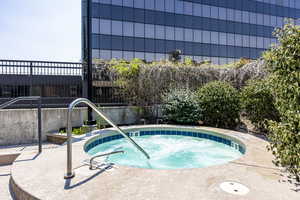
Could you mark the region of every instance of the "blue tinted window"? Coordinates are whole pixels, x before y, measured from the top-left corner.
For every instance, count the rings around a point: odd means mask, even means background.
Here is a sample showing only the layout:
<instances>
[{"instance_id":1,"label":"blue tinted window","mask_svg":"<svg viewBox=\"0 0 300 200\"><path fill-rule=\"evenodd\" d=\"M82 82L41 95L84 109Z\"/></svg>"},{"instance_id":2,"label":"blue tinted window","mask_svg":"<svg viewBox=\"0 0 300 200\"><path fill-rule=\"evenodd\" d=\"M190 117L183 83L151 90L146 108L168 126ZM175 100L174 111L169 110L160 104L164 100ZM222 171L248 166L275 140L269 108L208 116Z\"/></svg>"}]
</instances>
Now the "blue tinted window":
<instances>
[{"instance_id":1,"label":"blue tinted window","mask_svg":"<svg viewBox=\"0 0 300 200\"><path fill-rule=\"evenodd\" d=\"M148 9L154 9L155 1L156 0L145 0L145 8Z\"/></svg>"},{"instance_id":2,"label":"blue tinted window","mask_svg":"<svg viewBox=\"0 0 300 200\"><path fill-rule=\"evenodd\" d=\"M112 49L115 50L122 50L122 45L123 47L122 43L123 45L122 37L117 36L113 36L111 37L112 45Z\"/></svg>"},{"instance_id":3,"label":"blue tinted window","mask_svg":"<svg viewBox=\"0 0 300 200\"><path fill-rule=\"evenodd\" d=\"M175 7L174 0L165 0L165 11L170 12L174 12L175 11Z\"/></svg>"},{"instance_id":4,"label":"blue tinted window","mask_svg":"<svg viewBox=\"0 0 300 200\"><path fill-rule=\"evenodd\" d=\"M160 0L155 0L155 6L156 10L164 11L164 6L165 8L164 4L164 1Z\"/></svg>"},{"instance_id":5,"label":"blue tinted window","mask_svg":"<svg viewBox=\"0 0 300 200\"><path fill-rule=\"evenodd\" d=\"M145 8L144 1L145 0L134 0L134 7L137 8Z\"/></svg>"},{"instance_id":6,"label":"blue tinted window","mask_svg":"<svg viewBox=\"0 0 300 200\"><path fill-rule=\"evenodd\" d=\"M135 51L144 51L144 47L145 49L144 44L144 39L140 38L135 38L134 44L135 48Z\"/></svg>"},{"instance_id":7,"label":"blue tinted window","mask_svg":"<svg viewBox=\"0 0 300 200\"><path fill-rule=\"evenodd\" d=\"M123 6L133 7L133 0L123 0Z\"/></svg>"}]
</instances>

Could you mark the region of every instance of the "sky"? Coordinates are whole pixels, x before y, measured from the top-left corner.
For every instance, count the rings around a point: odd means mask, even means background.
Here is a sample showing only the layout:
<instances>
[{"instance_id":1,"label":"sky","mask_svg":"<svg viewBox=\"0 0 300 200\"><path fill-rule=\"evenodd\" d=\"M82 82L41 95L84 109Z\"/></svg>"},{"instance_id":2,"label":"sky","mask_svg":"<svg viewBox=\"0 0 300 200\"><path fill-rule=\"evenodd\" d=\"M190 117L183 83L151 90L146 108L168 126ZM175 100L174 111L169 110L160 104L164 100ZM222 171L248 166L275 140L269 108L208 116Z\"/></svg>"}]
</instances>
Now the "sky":
<instances>
[{"instance_id":1,"label":"sky","mask_svg":"<svg viewBox=\"0 0 300 200\"><path fill-rule=\"evenodd\" d=\"M81 58L81 0L0 0L0 59L44 60L47 61L59 61L78 62Z\"/></svg>"}]
</instances>

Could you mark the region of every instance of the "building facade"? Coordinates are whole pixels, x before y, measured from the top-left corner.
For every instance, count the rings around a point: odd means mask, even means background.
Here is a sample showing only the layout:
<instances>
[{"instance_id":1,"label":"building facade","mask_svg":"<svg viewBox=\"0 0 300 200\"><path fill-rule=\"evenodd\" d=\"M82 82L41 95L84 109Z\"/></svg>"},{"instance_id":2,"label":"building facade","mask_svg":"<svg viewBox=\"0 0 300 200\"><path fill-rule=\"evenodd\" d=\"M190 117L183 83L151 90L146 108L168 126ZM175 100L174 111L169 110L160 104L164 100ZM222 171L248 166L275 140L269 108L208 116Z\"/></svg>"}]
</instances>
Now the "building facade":
<instances>
[{"instance_id":1,"label":"building facade","mask_svg":"<svg viewBox=\"0 0 300 200\"><path fill-rule=\"evenodd\" d=\"M176 49L180 49L185 57L190 57L197 61L210 60L216 64L222 64L231 62L242 57L253 59L258 58L264 50L268 48L271 44L277 41L272 35L275 27L282 27L285 18L299 19L300 15L300 0L92 0L91 19L92 28L89 32L92 39L92 54L93 58L109 59L114 58L123 58L128 60L137 57L148 61L166 59L168 55L168 53Z\"/></svg>"}]
</instances>

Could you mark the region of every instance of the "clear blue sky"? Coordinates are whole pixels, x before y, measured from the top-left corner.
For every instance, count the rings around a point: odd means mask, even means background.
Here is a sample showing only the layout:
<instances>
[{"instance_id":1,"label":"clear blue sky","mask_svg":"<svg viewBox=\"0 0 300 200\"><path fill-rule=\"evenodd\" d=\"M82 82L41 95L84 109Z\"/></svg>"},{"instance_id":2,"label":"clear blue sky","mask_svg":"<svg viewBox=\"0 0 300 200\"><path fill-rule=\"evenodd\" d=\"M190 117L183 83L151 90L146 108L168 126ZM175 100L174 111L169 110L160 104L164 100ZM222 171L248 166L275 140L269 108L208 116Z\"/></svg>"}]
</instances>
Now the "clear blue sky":
<instances>
[{"instance_id":1,"label":"clear blue sky","mask_svg":"<svg viewBox=\"0 0 300 200\"><path fill-rule=\"evenodd\" d=\"M0 0L0 59L21 59L42 60L65 61L79 61L81 57L81 0Z\"/></svg>"}]
</instances>

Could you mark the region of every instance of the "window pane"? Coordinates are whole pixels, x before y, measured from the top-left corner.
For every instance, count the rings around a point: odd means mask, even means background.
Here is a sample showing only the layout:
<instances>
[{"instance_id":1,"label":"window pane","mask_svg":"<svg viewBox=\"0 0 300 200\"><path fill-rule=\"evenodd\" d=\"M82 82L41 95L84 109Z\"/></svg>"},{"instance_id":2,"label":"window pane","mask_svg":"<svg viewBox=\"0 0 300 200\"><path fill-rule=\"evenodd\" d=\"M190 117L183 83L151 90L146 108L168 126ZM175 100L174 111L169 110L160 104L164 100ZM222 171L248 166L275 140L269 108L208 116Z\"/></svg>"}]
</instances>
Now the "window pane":
<instances>
[{"instance_id":1,"label":"window pane","mask_svg":"<svg viewBox=\"0 0 300 200\"><path fill-rule=\"evenodd\" d=\"M150 62L154 61L154 53L145 53L145 58L147 62Z\"/></svg>"},{"instance_id":2,"label":"window pane","mask_svg":"<svg viewBox=\"0 0 300 200\"><path fill-rule=\"evenodd\" d=\"M183 39L183 29L181 28L175 28L175 40L182 41L183 41L184 37Z\"/></svg>"},{"instance_id":3,"label":"window pane","mask_svg":"<svg viewBox=\"0 0 300 200\"><path fill-rule=\"evenodd\" d=\"M250 47L250 36L244 35L243 38L243 46L246 47Z\"/></svg>"},{"instance_id":4,"label":"window pane","mask_svg":"<svg viewBox=\"0 0 300 200\"><path fill-rule=\"evenodd\" d=\"M112 3L111 2L111 0L98 0L99 3L108 4Z\"/></svg>"},{"instance_id":5,"label":"window pane","mask_svg":"<svg viewBox=\"0 0 300 200\"><path fill-rule=\"evenodd\" d=\"M97 49L92 49L92 57L93 59L101 57L100 56L100 51Z\"/></svg>"},{"instance_id":6,"label":"window pane","mask_svg":"<svg viewBox=\"0 0 300 200\"><path fill-rule=\"evenodd\" d=\"M257 22L255 21L257 21L256 17L257 19L257 14L255 13L250 13L250 23L252 24L256 24Z\"/></svg>"},{"instance_id":7,"label":"window pane","mask_svg":"<svg viewBox=\"0 0 300 200\"><path fill-rule=\"evenodd\" d=\"M139 23L135 23L135 37L144 37L145 36L144 31L145 29L144 24Z\"/></svg>"},{"instance_id":8,"label":"window pane","mask_svg":"<svg viewBox=\"0 0 300 200\"><path fill-rule=\"evenodd\" d=\"M123 0L123 6L132 7L133 7L133 0Z\"/></svg>"},{"instance_id":9,"label":"window pane","mask_svg":"<svg viewBox=\"0 0 300 200\"><path fill-rule=\"evenodd\" d=\"M174 2L174 0L165 0L165 11L170 12L174 12L175 8L173 7L175 7Z\"/></svg>"},{"instance_id":10,"label":"window pane","mask_svg":"<svg viewBox=\"0 0 300 200\"><path fill-rule=\"evenodd\" d=\"M260 37L257 37L257 48L264 48L264 38Z\"/></svg>"},{"instance_id":11,"label":"window pane","mask_svg":"<svg viewBox=\"0 0 300 200\"><path fill-rule=\"evenodd\" d=\"M164 1L160 0L155 0L155 8L156 6L155 10L164 11Z\"/></svg>"},{"instance_id":12,"label":"window pane","mask_svg":"<svg viewBox=\"0 0 300 200\"><path fill-rule=\"evenodd\" d=\"M100 50L100 58L106 60L110 60L111 58L111 51L109 50Z\"/></svg>"},{"instance_id":13,"label":"window pane","mask_svg":"<svg viewBox=\"0 0 300 200\"><path fill-rule=\"evenodd\" d=\"M111 21L109 20L100 19L100 33L103 34L111 34Z\"/></svg>"},{"instance_id":14,"label":"window pane","mask_svg":"<svg viewBox=\"0 0 300 200\"><path fill-rule=\"evenodd\" d=\"M243 16L242 15L243 19L242 21L245 23L249 23L250 21L250 13L246 11L244 11L242 12Z\"/></svg>"},{"instance_id":15,"label":"window pane","mask_svg":"<svg viewBox=\"0 0 300 200\"><path fill-rule=\"evenodd\" d=\"M242 46L242 39L241 35L237 34L235 34L235 46Z\"/></svg>"},{"instance_id":16,"label":"window pane","mask_svg":"<svg viewBox=\"0 0 300 200\"><path fill-rule=\"evenodd\" d=\"M138 58L143 60L144 58L145 60L145 53L143 52L135 52L134 55L135 58Z\"/></svg>"},{"instance_id":17,"label":"window pane","mask_svg":"<svg viewBox=\"0 0 300 200\"><path fill-rule=\"evenodd\" d=\"M192 42L193 40L193 30L191 29L184 29L184 33L185 41L188 41Z\"/></svg>"},{"instance_id":18,"label":"window pane","mask_svg":"<svg viewBox=\"0 0 300 200\"><path fill-rule=\"evenodd\" d=\"M194 41L197 42L202 42L202 31L198 30L194 30Z\"/></svg>"},{"instance_id":19,"label":"window pane","mask_svg":"<svg viewBox=\"0 0 300 200\"><path fill-rule=\"evenodd\" d=\"M234 21L234 10L230 9L227 9L227 19L231 21Z\"/></svg>"},{"instance_id":20,"label":"window pane","mask_svg":"<svg viewBox=\"0 0 300 200\"><path fill-rule=\"evenodd\" d=\"M230 45L234 46L235 45L235 41L234 34L227 33L227 44Z\"/></svg>"},{"instance_id":21,"label":"window pane","mask_svg":"<svg viewBox=\"0 0 300 200\"><path fill-rule=\"evenodd\" d=\"M155 38L158 39L165 39L164 26L156 25L155 28Z\"/></svg>"},{"instance_id":22,"label":"window pane","mask_svg":"<svg viewBox=\"0 0 300 200\"><path fill-rule=\"evenodd\" d=\"M123 57L125 60L129 60L128 61L133 59L134 55L134 53L129 51L124 51L123 53Z\"/></svg>"},{"instance_id":23,"label":"window pane","mask_svg":"<svg viewBox=\"0 0 300 200\"><path fill-rule=\"evenodd\" d=\"M218 32L211 32L211 43L216 44L220 43L219 42L219 36Z\"/></svg>"},{"instance_id":24,"label":"window pane","mask_svg":"<svg viewBox=\"0 0 300 200\"><path fill-rule=\"evenodd\" d=\"M194 3L193 6L193 15L196 16L202 16L202 5L200 4Z\"/></svg>"},{"instance_id":25,"label":"window pane","mask_svg":"<svg viewBox=\"0 0 300 200\"><path fill-rule=\"evenodd\" d=\"M220 41L219 44L224 45L228 44L227 43L226 37L226 33L220 33L220 39L219 37Z\"/></svg>"},{"instance_id":26,"label":"window pane","mask_svg":"<svg viewBox=\"0 0 300 200\"><path fill-rule=\"evenodd\" d=\"M161 60L165 60L165 54L161 54L157 53L155 54L156 58L157 61Z\"/></svg>"},{"instance_id":27,"label":"window pane","mask_svg":"<svg viewBox=\"0 0 300 200\"><path fill-rule=\"evenodd\" d=\"M220 7L219 10L219 19L226 20L226 8L224 8Z\"/></svg>"},{"instance_id":28,"label":"window pane","mask_svg":"<svg viewBox=\"0 0 300 200\"><path fill-rule=\"evenodd\" d=\"M134 0L134 7L137 8L142 8L142 10L145 6L144 3L144 0Z\"/></svg>"},{"instance_id":29,"label":"window pane","mask_svg":"<svg viewBox=\"0 0 300 200\"><path fill-rule=\"evenodd\" d=\"M250 42L249 46L252 48L256 48L256 37L254 36L250 36Z\"/></svg>"},{"instance_id":30,"label":"window pane","mask_svg":"<svg viewBox=\"0 0 300 200\"><path fill-rule=\"evenodd\" d=\"M210 17L210 6L206 5L202 5L203 7L202 11L204 12L202 13L204 17Z\"/></svg>"},{"instance_id":31,"label":"window pane","mask_svg":"<svg viewBox=\"0 0 300 200\"><path fill-rule=\"evenodd\" d=\"M182 14L184 14L183 3L183 1L179 0L175 0L175 13Z\"/></svg>"},{"instance_id":32,"label":"window pane","mask_svg":"<svg viewBox=\"0 0 300 200\"><path fill-rule=\"evenodd\" d=\"M185 1L184 2L184 13L187 15L192 15L193 13L193 3Z\"/></svg>"},{"instance_id":33,"label":"window pane","mask_svg":"<svg viewBox=\"0 0 300 200\"><path fill-rule=\"evenodd\" d=\"M122 0L111 0L113 5L118 5L122 6Z\"/></svg>"},{"instance_id":34,"label":"window pane","mask_svg":"<svg viewBox=\"0 0 300 200\"><path fill-rule=\"evenodd\" d=\"M153 11L154 7L154 1L156 0L145 0L145 8L150 9L152 9Z\"/></svg>"},{"instance_id":35,"label":"window pane","mask_svg":"<svg viewBox=\"0 0 300 200\"><path fill-rule=\"evenodd\" d=\"M240 22L242 22L242 11L238 10L235 10L235 21Z\"/></svg>"},{"instance_id":36,"label":"window pane","mask_svg":"<svg viewBox=\"0 0 300 200\"><path fill-rule=\"evenodd\" d=\"M112 51L112 58L118 59L122 59L123 58L122 53L122 51Z\"/></svg>"},{"instance_id":37,"label":"window pane","mask_svg":"<svg viewBox=\"0 0 300 200\"><path fill-rule=\"evenodd\" d=\"M133 23L129 22L123 22L123 28L124 26L123 30L124 28L123 33L124 36L128 36L132 37L134 35L133 32Z\"/></svg>"},{"instance_id":38,"label":"window pane","mask_svg":"<svg viewBox=\"0 0 300 200\"><path fill-rule=\"evenodd\" d=\"M92 18L92 33L99 33L99 26L100 20L97 18Z\"/></svg>"},{"instance_id":39,"label":"window pane","mask_svg":"<svg viewBox=\"0 0 300 200\"><path fill-rule=\"evenodd\" d=\"M175 31L174 27L166 27L166 39L169 40L174 40L175 38Z\"/></svg>"},{"instance_id":40,"label":"window pane","mask_svg":"<svg viewBox=\"0 0 300 200\"><path fill-rule=\"evenodd\" d=\"M203 43L210 43L210 32L208 31L204 31L202 32L203 38Z\"/></svg>"},{"instance_id":41,"label":"window pane","mask_svg":"<svg viewBox=\"0 0 300 200\"><path fill-rule=\"evenodd\" d=\"M115 35L122 35L122 31L123 33L122 28L122 22L120 21L112 21L112 34Z\"/></svg>"},{"instance_id":42,"label":"window pane","mask_svg":"<svg viewBox=\"0 0 300 200\"><path fill-rule=\"evenodd\" d=\"M145 27L145 34L147 38L154 38L155 34L154 33L154 25L148 24L146 24Z\"/></svg>"},{"instance_id":43,"label":"window pane","mask_svg":"<svg viewBox=\"0 0 300 200\"><path fill-rule=\"evenodd\" d=\"M211 7L211 17L217 19L219 18L218 9L218 7L212 6Z\"/></svg>"}]
</instances>

